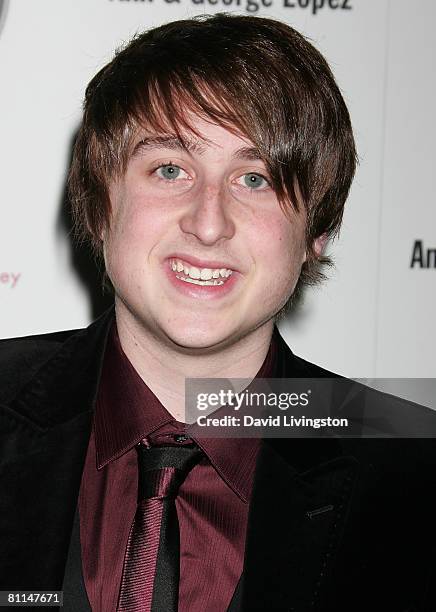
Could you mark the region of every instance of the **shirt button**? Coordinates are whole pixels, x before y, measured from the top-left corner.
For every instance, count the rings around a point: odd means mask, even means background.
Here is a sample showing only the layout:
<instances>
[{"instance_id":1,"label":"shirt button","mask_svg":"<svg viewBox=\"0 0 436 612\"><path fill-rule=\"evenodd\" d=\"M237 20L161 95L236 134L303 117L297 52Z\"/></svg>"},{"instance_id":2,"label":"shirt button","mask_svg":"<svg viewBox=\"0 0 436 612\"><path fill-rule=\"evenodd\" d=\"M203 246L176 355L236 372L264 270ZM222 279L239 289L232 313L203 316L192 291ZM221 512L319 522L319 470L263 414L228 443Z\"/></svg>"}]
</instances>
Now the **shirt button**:
<instances>
[{"instance_id":1,"label":"shirt button","mask_svg":"<svg viewBox=\"0 0 436 612\"><path fill-rule=\"evenodd\" d=\"M184 434L177 434L175 435L174 436L174 441L181 444L187 441L189 437Z\"/></svg>"}]
</instances>

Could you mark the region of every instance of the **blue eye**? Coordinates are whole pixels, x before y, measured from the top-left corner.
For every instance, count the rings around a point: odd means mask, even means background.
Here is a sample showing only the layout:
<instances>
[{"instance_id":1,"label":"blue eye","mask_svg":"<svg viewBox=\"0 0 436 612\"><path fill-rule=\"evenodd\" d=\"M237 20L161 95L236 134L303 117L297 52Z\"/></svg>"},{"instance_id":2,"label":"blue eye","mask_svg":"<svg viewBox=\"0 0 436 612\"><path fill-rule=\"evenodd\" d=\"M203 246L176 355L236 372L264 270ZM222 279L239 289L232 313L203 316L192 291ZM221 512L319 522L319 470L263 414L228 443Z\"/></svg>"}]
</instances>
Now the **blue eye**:
<instances>
[{"instance_id":1,"label":"blue eye","mask_svg":"<svg viewBox=\"0 0 436 612\"><path fill-rule=\"evenodd\" d=\"M258 174L254 173L248 173L242 176L244 181L245 185L251 189L256 189L266 187L268 183L265 178Z\"/></svg>"},{"instance_id":2,"label":"blue eye","mask_svg":"<svg viewBox=\"0 0 436 612\"><path fill-rule=\"evenodd\" d=\"M171 164L167 164L159 167L157 170L158 175L162 178L172 180L177 179L181 173L182 170L179 166Z\"/></svg>"}]
</instances>

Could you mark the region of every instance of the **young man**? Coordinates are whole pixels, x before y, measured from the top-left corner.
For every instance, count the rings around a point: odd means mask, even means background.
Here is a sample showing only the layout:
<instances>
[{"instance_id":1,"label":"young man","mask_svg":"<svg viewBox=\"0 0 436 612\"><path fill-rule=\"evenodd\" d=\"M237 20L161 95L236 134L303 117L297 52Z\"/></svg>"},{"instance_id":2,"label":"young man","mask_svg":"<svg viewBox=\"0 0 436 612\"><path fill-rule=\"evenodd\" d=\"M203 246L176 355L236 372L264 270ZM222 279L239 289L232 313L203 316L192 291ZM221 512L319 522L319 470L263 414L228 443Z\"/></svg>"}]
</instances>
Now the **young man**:
<instances>
[{"instance_id":1,"label":"young man","mask_svg":"<svg viewBox=\"0 0 436 612\"><path fill-rule=\"evenodd\" d=\"M87 89L83 122L75 147L70 178L71 197L78 227L104 259L107 276L114 288L115 306L87 329L2 342L1 349L2 556L0 582L2 590L64 590L64 609L102 611L304 611L431 610L433 605L435 453L426 441L311 439L190 439L184 431L185 378L317 378L330 374L292 354L274 325L301 287L322 277L323 245L338 229L355 168L356 155L349 114L325 59L298 33L282 23L262 18L218 15L167 24L138 36L94 77Z\"/></svg>"}]
</instances>

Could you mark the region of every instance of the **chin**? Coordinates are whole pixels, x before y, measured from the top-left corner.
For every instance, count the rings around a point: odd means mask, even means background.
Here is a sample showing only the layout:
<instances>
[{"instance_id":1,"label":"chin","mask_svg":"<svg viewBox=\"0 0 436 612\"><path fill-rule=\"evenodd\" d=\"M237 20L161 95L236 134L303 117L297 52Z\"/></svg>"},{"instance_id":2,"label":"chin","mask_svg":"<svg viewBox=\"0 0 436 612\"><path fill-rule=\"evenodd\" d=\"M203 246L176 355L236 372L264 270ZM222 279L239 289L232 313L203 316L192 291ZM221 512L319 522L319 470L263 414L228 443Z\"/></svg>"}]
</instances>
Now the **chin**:
<instances>
[{"instance_id":1,"label":"chin","mask_svg":"<svg viewBox=\"0 0 436 612\"><path fill-rule=\"evenodd\" d=\"M231 330L217 329L210 325L202 327L198 326L190 326L186 323L184 328L179 327L171 329L165 329L164 331L169 340L180 348L189 351L199 349L210 349L227 344L234 335Z\"/></svg>"}]
</instances>

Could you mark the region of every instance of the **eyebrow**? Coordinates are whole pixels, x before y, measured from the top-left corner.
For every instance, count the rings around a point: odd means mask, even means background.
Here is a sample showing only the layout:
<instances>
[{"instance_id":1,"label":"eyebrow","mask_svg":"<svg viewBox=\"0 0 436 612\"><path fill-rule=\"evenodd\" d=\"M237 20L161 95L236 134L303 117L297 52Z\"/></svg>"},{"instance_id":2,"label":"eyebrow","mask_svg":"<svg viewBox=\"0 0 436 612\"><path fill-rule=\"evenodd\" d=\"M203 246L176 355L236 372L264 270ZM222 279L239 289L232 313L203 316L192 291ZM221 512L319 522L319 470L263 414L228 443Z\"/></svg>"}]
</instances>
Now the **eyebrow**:
<instances>
[{"instance_id":1,"label":"eyebrow","mask_svg":"<svg viewBox=\"0 0 436 612\"><path fill-rule=\"evenodd\" d=\"M138 142L133 149L132 156L144 153L149 150L163 148L178 151L186 151L190 153L195 153L201 155L205 153L205 146L201 144L199 140L184 140L175 135L164 135L160 136L145 137ZM240 160L258 161L262 159L257 148L248 146L239 148L232 154L232 158Z\"/></svg>"},{"instance_id":2,"label":"eyebrow","mask_svg":"<svg viewBox=\"0 0 436 612\"><path fill-rule=\"evenodd\" d=\"M146 137L140 140L135 146L132 153L132 156L150 150L158 148L163 148L180 151L181 150L187 151L193 153L197 153L201 154L205 149L201 146L199 142L191 140L183 140L175 135L165 135L159 136Z\"/></svg>"},{"instance_id":3,"label":"eyebrow","mask_svg":"<svg viewBox=\"0 0 436 612\"><path fill-rule=\"evenodd\" d=\"M236 159L254 161L263 161L259 151L256 147L241 147L233 153L232 157Z\"/></svg>"}]
</instances>

